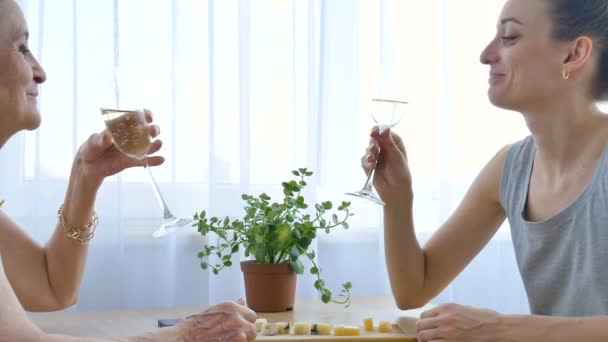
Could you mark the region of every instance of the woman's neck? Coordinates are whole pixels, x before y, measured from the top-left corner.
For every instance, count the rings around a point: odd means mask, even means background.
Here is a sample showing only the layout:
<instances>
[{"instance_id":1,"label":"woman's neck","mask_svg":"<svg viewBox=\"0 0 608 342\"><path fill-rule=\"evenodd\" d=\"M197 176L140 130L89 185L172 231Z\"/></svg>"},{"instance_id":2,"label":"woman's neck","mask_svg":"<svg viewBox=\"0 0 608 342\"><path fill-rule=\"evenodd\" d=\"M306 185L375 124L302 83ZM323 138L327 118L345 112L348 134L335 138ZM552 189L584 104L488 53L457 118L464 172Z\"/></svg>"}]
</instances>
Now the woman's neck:
<instances>
[{"instance_id":1,"label":"woman's neck","mask_svg":"<svg viewBox=\"0 0 608 342\"><path fill-rule=\"evenodd\" d=\"M523 113L537 147L537 159L556 175L567 173L581 164L598 157L607 141L608 135L602 132L607 132L608 127L606 117L597 107L594 103L578 104L572 102L558 101L545 109Z\"/></svg>"}]
</instances>

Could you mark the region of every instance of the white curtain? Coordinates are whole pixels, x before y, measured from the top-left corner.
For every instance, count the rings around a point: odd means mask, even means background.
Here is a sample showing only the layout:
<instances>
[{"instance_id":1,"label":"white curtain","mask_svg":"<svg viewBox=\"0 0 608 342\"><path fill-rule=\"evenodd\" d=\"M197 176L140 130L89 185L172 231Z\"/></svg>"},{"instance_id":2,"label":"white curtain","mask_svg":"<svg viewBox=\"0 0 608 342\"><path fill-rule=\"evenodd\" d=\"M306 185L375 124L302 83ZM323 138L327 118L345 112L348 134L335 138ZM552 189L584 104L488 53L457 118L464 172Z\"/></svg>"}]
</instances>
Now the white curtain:
<instances>
[{"instance_id":1,"label":"white curtain","mask_svg":"<svg viewBox=\"0 0 608 342\"><path fill-rule=\"evenodd\" d=\"M310 201L347 199L342 193L360 188L365 178L359 166L373 122L368 111L370 98L386 87L412 105L403 121L394 129L404 137L414 177L416 229L424 242L450 214L477 173L499 148L528 134L520 115L492 108L486 97L488 68L479 64L479 54L493 35L502 0L432 1L384 0L20 0L30 27L30 45L49 75L41 89L40 106L44 122L39 130L15 136L0 153L0 194L8 200L4 208L36 240L45 242L56 224L55 214L63 198L71 162L77 148L92 132L104 129L98 107L120 105L110 76L113 68L145 70L141 83L147 97L142 105L153 110L165 144L162 151L168 162L153 171L173 212L187 217L203 209L215 215L241 215L241 193L281 195L280 186L294 168L307 167L315 172L308 194ZM216 276L199 268L196 255L205 241L191 228L158 241L150 235L160 223L160 212L143 169L133 169L105 181L95 206L101 221L94 239L78 304L72 310L93 310L205 304L244 296L241 272L237 264ZM341 282L352 281L354 295L390 294L384 261L381 207L352 198L354 213L350 230L320 236L315 246L328 287L338 290ZM507 224L468 267L434 302L450 301L492 308L504 312L528 312L527 302L516 266ZM310 274L298 279L298 298L317 298Z\"/></svg>"}]
</instances>

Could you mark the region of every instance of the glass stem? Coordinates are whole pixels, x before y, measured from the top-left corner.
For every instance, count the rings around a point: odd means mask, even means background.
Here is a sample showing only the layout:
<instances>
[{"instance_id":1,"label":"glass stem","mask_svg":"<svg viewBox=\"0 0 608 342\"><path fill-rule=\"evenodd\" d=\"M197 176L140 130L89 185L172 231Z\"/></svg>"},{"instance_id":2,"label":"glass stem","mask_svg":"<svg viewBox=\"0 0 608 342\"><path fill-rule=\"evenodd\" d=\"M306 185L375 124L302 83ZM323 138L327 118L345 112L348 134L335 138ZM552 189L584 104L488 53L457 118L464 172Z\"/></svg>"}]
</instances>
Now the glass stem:
<instances>
[{"instance_id":1,"label":"glass stem","mask_svg":"<svg viewBox=\"0 0 608 342\"><path fill-rule=\"evenodd\" d=\"M144 168L148 171L150 180L154 190L155 196L159 204L163 211L163 216L164 220L169 220L174 218L173 214L171 213L157 184L149 166L147 156L142 160Z\"/></svg>"},{"instance_id":2,"label":"glass stem","mask_svg":"<svg viewBox=\"0 0 608 342\"><path fill-rule=\"evenodd\" d=\"M376 159L367 177L366 181L363 187L363 192L371 194L372 192L372 183L373 175L374 175L377 163L377 159ZM381 134L385 129L389 128L388 126L380 125L379 126L379 134ZM380 150L376 156L376 158L380 155Z\"/></svg>"},{"instance_id":3,"label":"glass stem","mask_svg":"<svg viewBox=\"0 0 608 342\"><path fill-rule=\"evenodd\" d=\"M375 169L377 164L377 160L372 167L368 175L365 183L363 187L363 191L371 194L372 190L372 184L373 174L375 173Z\"/></svg>"}]
</instances>

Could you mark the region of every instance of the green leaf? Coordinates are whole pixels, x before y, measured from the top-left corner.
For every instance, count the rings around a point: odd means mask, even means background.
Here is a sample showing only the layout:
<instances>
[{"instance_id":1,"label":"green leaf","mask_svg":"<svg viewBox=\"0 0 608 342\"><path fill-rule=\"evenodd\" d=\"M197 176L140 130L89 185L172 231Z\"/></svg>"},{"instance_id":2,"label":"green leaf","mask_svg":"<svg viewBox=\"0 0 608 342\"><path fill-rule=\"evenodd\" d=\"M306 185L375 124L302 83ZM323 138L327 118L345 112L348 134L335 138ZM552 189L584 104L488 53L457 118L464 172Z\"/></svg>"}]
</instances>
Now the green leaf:
<instances>
[{"instance_id":1,"label":"green leaf","mask_svg":"<svg viewBox=\"0 0 608 342\"><path fill-rule=\"evenodd\" d=\"M329 294L323 293L321 297L322 301L327 304L327 302L328 304L331 298L331 294Z\"/></svg>"},{"instance_id":2,"label":"green leaf","mask_svg":"<svg viewBox=\"0 0 608 342\"><path fill-rule=\"evenodd\" d=\"M308 258L310 259L314 259L316 255L315 256L315 252L314 250L308 253L307 254Z\"/></svg>"},{"instance_id":3,"label":"green leaf","mask_svg":"<svg viewBox=\"0 0 608 342\"><path fill-rule=\"evenodd\" d=\"M344 222L343 221L342 226L344 229L349 229L349 227L350 227L348 223Z\"/></svg>"},{"instance_id":4,"label":"green leaf","mask_svg":"<svg viewBox=\"0 0 608 342\"><path fill-rule=\"evenodd\" d=\"M202 258L205 257L205 253L202 251L201 251L197 254L198 258Z\"/></svg>"},{"instance_id":5,"label":"green leaf","mask_svg":"<svg viewBox=\"0 0 608 342\"><path fill-rule=\"evenodd\" d=\"M321 290L325 285L325 282L321 279L319 279L314 282L314 286L317 290Z\"/></svg>"},{"instance_id":6,"label":"green leaf","mask_svg":"<svg viewBox=\"0 0 608 342\"><path fill-rule=\"evenodd\" d=\"M219 271L219 270L214 268L212 271L214 274L215 275L217 275Z\"/></svg>"},{"instance_id":7,"label":"green leaf","mask_svg":"<svg viewBox=\"0 0 608 342\"><path fill-rule=\"evenodd\" d=\"M352 285L351 282L347 282L347 283L341 285L345 288L344 289L348 290L352 289Z\"/></svg>"},{"instance_id":8,"label":"green leaf","mask_svg":"<svg viewBox=\"0 0 608 342\"><path fill-rule=\"evenodd\" d=\"M333 207L332 202L328 201L322 203L323 207L325 210L329 210Z\"/></svg>"},{"instance_id":9,"label":"green leaf","mask_svg":"<svg viewBox=\"0 0 608 342\"><path fill-rule=\"evenodd\" d=\"M334 224L338 224L339 220L337 215L335 214L332 215L332 220Z\"/></svg>"},{"instance_id":10,"label":"green leaf","mask_svg":"<svg viewBox=\"0 0 608 342\"><path fill-rule=\"evenodd\" d=\"M298 260L301 254L300 253L299 249L295 246L293 246L290 251L289 253L290 255L290 261L294 262Z\"/></svg>"},{"instance_id":11,"label":"green leaf","mask_svg":"<svg viewBox=\"0 0 608 342\"><path fill-rule=\"evenodd\" d=\"M310 273L312 274L316 274L318 273L318 269L317 267L313 267L310 269Z\"/></svg>"},{"instance_id":12,"label":"green leaf","mask_svg":"<svg viewBox=\"0 0 608 342\"><path fill-rule=\"evenodd\" d=\"M231 254L232 252L233 254L238 252L240 247L240 245L239 244L235 244L235 246L234 244L231 250ZM236 240L236 236L235 234L235 238Z\"/></svg>"},{"instance_id":13,"label":"green leaf","mask_svg":"<svg viewBox=\"0 0 608 342\"><path fill-rule=\"evenodd\" d=\"M301 247L304 251L305 250L308 248L312 241L312 239L308 238L301 238L297 243L297 245Z\"/></svg>"},{"instance_id":14,"label":"green leaf","mask_svg":"<svg viewBox=\"0 0 608 342\"><path fill-rule=\"evenodd\" d=\"M304 269L304 265L299 259L294 262L295 261L290 261L289 264L296 274L303 274Z\"/></svg>"},{"instance_id":15,"label":"green leaf","mask_svg":"<svg viewBox=\"0 0 608 342\"><path fill-rule=\"evenodd\" d=\"M233 266L232 265L232 264L231 260L227 260L223 262L223 265L227 267Z\"/></svg>"},{"instance_id":16,"label":"green leaf","mask_svg":"<svg viewBox=\"0 0 608 342\"><path fill-rule=\"evenodd\" d=\"M300 176L300 172L295 170L291 172L293 173L292 174L296 176Z\"/></svg>"},{"instance_id":17,"label":"green leaf","mask_svg":"<svg viewBox=\"0 0 608 342\"><path fill-rule=\"evenodd\" d=\"M206 262L202 262L201 261L200 266L203 270L206 270L208 267L208 263Z\"/></svg>"}]
</instances>

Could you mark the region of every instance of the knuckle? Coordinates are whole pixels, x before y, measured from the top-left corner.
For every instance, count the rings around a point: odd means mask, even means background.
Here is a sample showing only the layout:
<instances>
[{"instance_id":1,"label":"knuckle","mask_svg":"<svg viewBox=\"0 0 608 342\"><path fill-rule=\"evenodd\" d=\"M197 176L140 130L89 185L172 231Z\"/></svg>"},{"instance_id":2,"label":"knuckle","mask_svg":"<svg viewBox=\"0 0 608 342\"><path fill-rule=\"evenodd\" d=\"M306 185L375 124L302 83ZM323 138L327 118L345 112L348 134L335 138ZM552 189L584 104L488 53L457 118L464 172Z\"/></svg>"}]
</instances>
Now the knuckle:
<instances>
[{"instance_id":1,"label":"knuckle","mask_svg":"<svg viewBox=\"0 0 608 342\"><path fill-rule=\"evenodd\" d=\"M439 306L443 310L450 310L454 309L455 305L454 303L450 302L449 303L445 303Z\"/></svg>"},{"instance_id":2,"label":"knuckle","mask_svg":"<svg viewBox=\"0 0 608 342\"><path fill-rule=\"evenodd\" d=\"M442 325L449 326L456 322L456 318L454 315L450 314L447 314L443 316L438 320Z\"/></svg>"}]
</instances>

